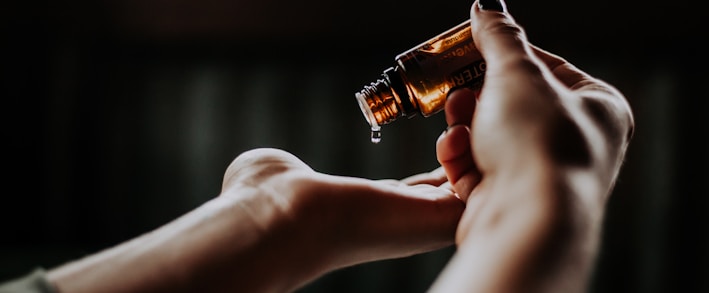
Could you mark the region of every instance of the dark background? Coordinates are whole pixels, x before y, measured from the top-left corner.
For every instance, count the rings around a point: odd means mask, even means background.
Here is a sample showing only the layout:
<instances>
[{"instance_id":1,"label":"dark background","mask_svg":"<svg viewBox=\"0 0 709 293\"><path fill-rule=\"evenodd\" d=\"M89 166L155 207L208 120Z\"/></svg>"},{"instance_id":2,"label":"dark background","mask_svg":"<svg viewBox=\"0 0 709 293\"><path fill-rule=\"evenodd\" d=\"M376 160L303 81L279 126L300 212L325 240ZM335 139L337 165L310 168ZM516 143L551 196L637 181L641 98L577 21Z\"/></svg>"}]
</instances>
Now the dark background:
<instances>
[{"instance_id":1,"label":"dark background","mask_svg":"<svg viewBox=\"0 0 709 293\"><path fill-rule=\"evenodd\" d=\"M353 95L390 65L395 55L467 19L470 0L434 1L368 0L363 1L189 0L131 0L75 1L59 0L48 3L16 1L2 5L2 94L4 118L3 190L0 202L0 281L21 275L37 266L50 267L100 250L160 226L219 194L223 170L237 154L254 147L276 147L291 151L320 172L372 178L398 178L436 168L434 141L445 126L442 114L427 118L415 117L384 126L382 143L370 144L369 131ZM561 55L592 74L610 81L626 94L635 113L637 128L619 182L610 200L600 256L589 292L709 292L709 222L707 132L708 97L706 65L707 15L689 2L629 1L508 1L509 10L524 27L533 43ZM413 257L376 262L336 271L303 288L301 292L424 292L453 252L451 248Z\"/></svg>"}]
</instances>

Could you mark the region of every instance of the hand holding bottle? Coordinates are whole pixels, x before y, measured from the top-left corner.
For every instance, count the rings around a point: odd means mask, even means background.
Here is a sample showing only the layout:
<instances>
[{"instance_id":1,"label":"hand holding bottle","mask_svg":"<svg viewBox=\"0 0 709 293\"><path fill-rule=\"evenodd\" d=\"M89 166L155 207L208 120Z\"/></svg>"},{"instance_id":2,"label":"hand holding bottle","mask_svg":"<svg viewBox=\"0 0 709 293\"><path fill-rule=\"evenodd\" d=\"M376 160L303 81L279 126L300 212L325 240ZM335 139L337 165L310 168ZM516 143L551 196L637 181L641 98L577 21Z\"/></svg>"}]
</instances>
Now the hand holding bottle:
<instances>
[{"instance_id":1,"label":"hand holding bottle","mask_svg":"<svg viewBox=\"0 0 709 293\"><path fill-rule=\"evenodd\" d=\"M445 107L446 119L449 126L437 143L437 156L455 190L468 204L455 234L459 250L434 288L447 292L523 292L580 292L589 276L605 204L619 171L634 127L632 113L623 95L612 86L582 71L563 59L534 46L528 42L524 31L507 12L504 2L479 0L471 8L471 23L473 39L487 65L483 86L478 97L469 90L463 89L450 93Z\"/></svg>"}]
</instances>

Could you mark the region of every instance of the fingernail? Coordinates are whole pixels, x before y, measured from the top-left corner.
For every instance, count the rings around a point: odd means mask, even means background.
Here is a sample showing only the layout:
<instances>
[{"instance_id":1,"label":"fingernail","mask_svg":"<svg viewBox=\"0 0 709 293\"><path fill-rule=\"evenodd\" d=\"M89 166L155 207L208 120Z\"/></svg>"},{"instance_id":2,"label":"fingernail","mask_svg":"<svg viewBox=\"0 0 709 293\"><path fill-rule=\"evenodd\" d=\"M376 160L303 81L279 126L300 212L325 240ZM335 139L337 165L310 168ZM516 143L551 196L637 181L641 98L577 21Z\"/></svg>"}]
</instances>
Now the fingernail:
<instances>
[{"instance_id":1,"label":"fingernail","mask_svg":"<svg viewBox=\"0 0 709 293\"><path fill-rule=\"evenodd\" d=\"M441 136L443 136L447 134L451 129L460 125L461 124L452 124L454 125L450 125L445 128L441 134Z\"/></svg>"},{"instance_id":2,"label":"fingernail","mask_svg":"<svg viewBox=\"0 0 709 293\"><path fill-rule=\"evenodd\" d=\"M481 10L494 11L503 12L504 10L502 0L479 0L478 2L478 6Z\"/></svg>"}]
</instances>

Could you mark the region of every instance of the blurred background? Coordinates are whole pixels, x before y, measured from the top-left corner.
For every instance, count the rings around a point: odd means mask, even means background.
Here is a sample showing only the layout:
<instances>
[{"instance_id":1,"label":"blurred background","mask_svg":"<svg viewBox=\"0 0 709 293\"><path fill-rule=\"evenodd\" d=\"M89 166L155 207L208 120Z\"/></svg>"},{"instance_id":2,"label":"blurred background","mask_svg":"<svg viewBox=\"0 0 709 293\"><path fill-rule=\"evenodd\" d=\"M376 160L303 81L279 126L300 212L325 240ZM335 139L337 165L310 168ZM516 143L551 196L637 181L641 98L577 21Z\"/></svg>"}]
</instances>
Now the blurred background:
<instances>
[{"instance_id":1,"label":"blurred background","mask_svg":"<svg viewBox=\"0 0 709 293\"><path fill-rule=\"evenodd\" d=\"M158 227L218 195L224 169L237 154L256 147L277 147L292 152L320 172L372 178L399 178L436 168L434 141L445 127L442 114L401 120L384 127L382 143L371 144L368 129L353 96L391 64L396 55L467 19L471 0L428 1L376 0L345 1L209 0L119 0L85 1L57 0L50 3L14 1L2 4L2 89L4 125L3 191L0 201L0 281L19 276L38 266L48 268L103 249ZM708 33L704 13L685 2L675 5L654 1L508 1L508 9L526 29L531 42L563 56L586 71L611 82L627 95L636 116L637 130L616 188L610 200L600 255L589 292L709 292L709 192L707 186L708 78L704 45ZM303 292L425 292L453 252L453 247L417 256L365 264L333 272L299 290Z\"/></svg>"}]
</instances>

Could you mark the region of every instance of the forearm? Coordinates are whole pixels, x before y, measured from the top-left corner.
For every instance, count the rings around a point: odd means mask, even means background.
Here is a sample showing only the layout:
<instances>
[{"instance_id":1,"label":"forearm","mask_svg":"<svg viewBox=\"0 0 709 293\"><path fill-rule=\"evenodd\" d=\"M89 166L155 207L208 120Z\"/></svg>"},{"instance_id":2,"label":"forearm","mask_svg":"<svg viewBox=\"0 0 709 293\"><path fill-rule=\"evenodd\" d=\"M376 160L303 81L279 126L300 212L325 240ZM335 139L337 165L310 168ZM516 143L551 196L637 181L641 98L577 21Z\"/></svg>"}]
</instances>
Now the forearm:
<instances>
[{"instance_id":1,"label":"forearm","mask_svg":"<svg viewBox=\"0 0 709 293\"><path fill-rule=\"evenodd\" d=\"M272 220L283 218L272 214L280 212L272 203L262 202L270 197L260 195L258 189L240 189L237 196L222 196L211 201L180 218L152 232L125 243L50 271L48 278L62 293L77 292L193 292L229 290L236 291L286 291L308 279L313 273L305 263L300 263L295 259L289 259L288 245L294 245L276 237L288 237L288 234L281 234L286 224ZM296 265L300 266L298 270L288 268Z\"/></svg>"}]
</instances>

